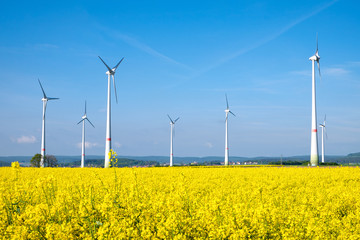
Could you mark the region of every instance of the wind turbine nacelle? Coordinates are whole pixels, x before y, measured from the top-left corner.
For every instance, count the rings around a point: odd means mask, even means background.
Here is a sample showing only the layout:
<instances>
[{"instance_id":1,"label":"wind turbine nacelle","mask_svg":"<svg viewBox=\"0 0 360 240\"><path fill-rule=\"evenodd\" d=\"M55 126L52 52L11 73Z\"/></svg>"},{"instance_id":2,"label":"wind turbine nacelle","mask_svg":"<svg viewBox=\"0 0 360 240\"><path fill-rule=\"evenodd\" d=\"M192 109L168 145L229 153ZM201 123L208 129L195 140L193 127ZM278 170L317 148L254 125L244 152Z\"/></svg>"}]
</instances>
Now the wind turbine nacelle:
<instances>
[{"instance_id":1,"label":"wind turbine nacelle","mask_svg":"<svg viewBox=\"0 0 360 240\"><path fill-rule=\"evenodd\" d=\"M316 55L313 55L313 56L308 59L312 61L317 61L318 59Z\"/></svg>"},{"instance_id":2,"label":"wind turbine nacelle","mask_svg":"<svg viewBox=\"0 0 360 240\"><path fill-rule=\"evenodd\" d=\"M309 60L314 61L319 61L320 60L320 56L317 54L313 55L313 56L309 58Z\"/></svg>"},{"instance_id":3,"label":"wind turbine nacelle","mask_svg":"<svg viewBox=\"0 0 360 240\"><path fill-rule=\"evenodd\" d=\"M111 72L109 71L106 72L107 75L114 75L115 73L113 69Z\"/></svg>"},{"instance_id":4,"label":"wind turbine nacelle","mask_svg":"<svg viewBox=\"0 0 360 240\"><path fill-rule=\"evenodd\" d=\"M49 99L45 98L42 98L42 101L47 101Z\"/></svg>"},{"instance_id":5,"label":"wind turbine nacelle","mask_svg":"<svg viewBox=\"0 0 360 240\"><path fill-rule=\"evenodd\" d=\"M226 109L225 112L228 113L231 111L228 109Z\"/></svg>"}]
</instances>

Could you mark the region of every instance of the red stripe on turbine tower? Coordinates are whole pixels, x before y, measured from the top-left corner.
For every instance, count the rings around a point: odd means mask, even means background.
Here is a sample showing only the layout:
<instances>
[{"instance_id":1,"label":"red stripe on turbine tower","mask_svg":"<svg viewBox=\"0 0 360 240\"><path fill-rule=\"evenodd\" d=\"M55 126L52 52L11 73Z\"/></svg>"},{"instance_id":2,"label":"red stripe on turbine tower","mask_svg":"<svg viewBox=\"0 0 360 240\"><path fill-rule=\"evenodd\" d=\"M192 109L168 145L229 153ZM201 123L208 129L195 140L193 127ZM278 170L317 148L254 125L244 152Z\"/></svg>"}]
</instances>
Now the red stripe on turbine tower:
<instances>
[{"instance_id":1,"label":"red stripe on turbine tower","mask_svg":"<svg viewBox=\"0 0 360 240\"><path fill-rule=\"evenodd\" d=\"M111 138L107 138L107 141L111 141Z\"/></svg>"},{"instance_id":2,"label":"red stripe on turbine tower","mask_svg":"<svg viewBox=\"0 0 360 240\"><path fill-rule=\"evenodd\" d=\"M317 129L313 129L312 132L317 132Z\"/></svg>"},{"instance_id":3,"label":"red stripe on turbine tower","mask_svg":"<svg viewBox=\"0 0 360 240\"><path fill-rule=\"evenodd\" d=\"M45 151L45 149L42 149L42 151Z\"/></svg>"}]
</instances>

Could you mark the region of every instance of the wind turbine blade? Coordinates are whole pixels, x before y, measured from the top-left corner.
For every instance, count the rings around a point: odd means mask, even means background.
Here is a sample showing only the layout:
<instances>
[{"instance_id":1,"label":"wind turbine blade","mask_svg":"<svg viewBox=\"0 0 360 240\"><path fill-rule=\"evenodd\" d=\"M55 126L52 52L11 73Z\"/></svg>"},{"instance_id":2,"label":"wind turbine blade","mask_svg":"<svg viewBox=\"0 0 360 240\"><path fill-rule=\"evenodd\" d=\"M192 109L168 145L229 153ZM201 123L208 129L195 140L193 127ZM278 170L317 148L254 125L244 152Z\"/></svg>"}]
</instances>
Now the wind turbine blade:
<instances>
[{"instance_id":1,"label":"wind turbine blade","mask_svg":"<svg viewBox=\"0 0 360 240\"><path fill-rule=\"evenodd\" d=\"M228 112L230 113L234 116L236 117L236 115L231 111Z\"/></svg>"},{"instance_id":2,"label":"wind turbine blade","mask_svg":"<svg viewBox=\"0 0 360 240\"><path fill-rule=\"evenodd\" d=\"M86 115L87 110L86 101L85 99L85 114L83 115Z\"/></svg>"},{"instance_id":3,"label":"wind turbine blade","mask_svg":"<svg viewBox=\"0 0 360 240\"><path fill-rule=\"evenodd\" d=\"M125 58L123 57L113 69L114 69L115 72L117 68L123 60Z\"/></svg>"},{"instance_id":4,"label":"wind turbine blade","mask_svg":"<svg viewBox=\"0 0 360 240\"><path fill-rule=\"evenodd\" d=\"M175 124L173 127L173 136L175 139Z\"/></svg>"},{"instance_id":5,"label":"wind turbine blade","mask_svg":"<svg viewBox=\"0 0 360 240\"><path fill-rule=\"evenodd\" d=\"M169 119L170 119L171 123L175 123L174 122L168 114L167 115Z\"/></svg>"},{"instance_id":6,"label":"wind turbine blade","mask_svg":"<svg viewBox=\"0 0 360 240\"><path fill-rule=\"evenodd\" d=\"M226 98L227 109L229 109L228 98L227 99L227 94L225 94Z\"/></svg>"},{"instance_id":7,"label":"wind turbine blade","mask_svg":"<svg viewBox=\"0 0 360 240\"><path fill-rule=\"evenodd\" d=\"M326 139L328 139L328 137L326 128L325 126L324 132L325 130Z\"/></svg>"},{"instance_id":8,"label":"wind turbine blade","mask_svg":"<svg viewBox=\"0 0 360 240\"><path fill-rule=\"evenodd\" d=\"M38 80L38 81L42 90L45 100L47 98L45 92L39 79Z\"/></svg>"},{"instance_id":9,"label":"wind turbine blade","mask_svg":"<svg viewBox=\"0 0 360 240\"><path fill-rule=\"evenodd\" d=\"M49 100L58 100L60 98L46 98Z\"/></svg>"},{"instance_id":10,"label":"wind turbine blade","mask_svg":"<svg viewBox=\"0 0 360 240\"><path fill-rule=\"evenodd\" d=\"M175 121L174 119L174 124L178 119L179 121L179 116Z\"/></svg>"},{"instance_id":11,"label":"wind turbine blade","mask_svg":"<svg viewBox=\"0 0 360 240\"><path fill-rule=\"evenodd\" d=\"M79 124L83 121L85 120L83 119L81 120L76 124Z\"/></svg>"},{"instance_id":12,"label":"wind turbine blade","mask_svg":"<svg viewBox=\"0 0 360 240\"><path fill-rule=\"evenodd\" d=\"M95 127L87 117L86 120L94 127L95 129Z\"/></svg>"},{"instance_id":13,"label":"wind turbine blade","mask_svg":"<svg viewBox=\"0 0 360 240\"><path fill-rule=\"evenodd\" d=\"M317 62L319 72L320 80L322 80L320 69L320 63L318 59Z\"/></svg>"},{"instance_id":14,"label":"wind turbine blade","mask_svg":"<svg viewBox=\"0 0 360 240\"><path fill-rule=\"evenodd\" d=\"M104 61L100 56L98 56L100 59L102 61L109 71L111 74L112 70L110 68Z\"/></svg>"},{"instance_id":15,"label":"wind turbine blade","mask_svg":"<svg viewBox=\"0 0 360 240\"><path fill-rule=\"evenodd\" d=\"M113 79L114 90L115 90L116 103L118 103L117 93L116 88L115 79L114 75L112 75Z\"/></svg>"},{"instance_id":16,"label":"wind turbine blade","mask_svg":"<svg viewBox=\"0 0 360 240\"><path fill-rule=\"evenodd\" d=\"M318 32L316 35L316 53L318 53Z\"/></svg>"},{"instance_id":17,"label":"wind turbine blade","mask_svg":"<svg viewBox=\"0 0 360 240\"><path fill-rule=\"evenodd\" d=\"M324 125L325 125L326 119L326 115L325 113L324 121Z\"/></svg>"}]
</instances>

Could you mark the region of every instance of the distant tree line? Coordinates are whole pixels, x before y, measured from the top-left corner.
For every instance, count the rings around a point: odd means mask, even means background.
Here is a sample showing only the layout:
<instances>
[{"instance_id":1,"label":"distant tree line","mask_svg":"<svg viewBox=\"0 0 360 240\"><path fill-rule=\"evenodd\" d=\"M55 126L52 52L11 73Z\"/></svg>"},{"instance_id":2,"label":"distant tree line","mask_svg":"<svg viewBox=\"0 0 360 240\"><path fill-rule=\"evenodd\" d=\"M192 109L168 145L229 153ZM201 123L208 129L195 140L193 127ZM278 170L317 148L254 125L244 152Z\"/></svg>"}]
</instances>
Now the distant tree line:
<instances>
[{"instance_id":1,"label":"distant tree line","mask_svg":"<svg viewBox=\"0 0 360 240\"><path fill-rule=\"evenodd\" d=\"M6 167L11 166L11 163L9 162L0 161L0 167Z\"/></svg>"},{"instance_id":2,"label":"distant tree line","mask_svg":"<svg viewBox=\"0 0 360 240\"><path fill-rule=\"evenodd\" d=\"M286 160L288 161L275 161L267 163L270 165L298 165L307 166L309 163L309 161L292 161ZM320 166L338 166L339 164L335 162L327 162L323 163L319 163Z\"/></svg>"},{"instance_id":3,"label":"distant tree line","mask_svg":"<svg viewBox=\"0 0 360 240\"><path fill-rule=\"evenodd\" d=\"M159 162L155 161L150 161L136 160L124 158L119 158L117 162L116 167L132 167L136 166L140 167L147 166L160 166ZM104 159L88 159L90 160L85 160L84 165L87 167L104 167ZM81 163L81 161L73 161L75 162L63 163L59 164L59 167L79 167Z\"/></svg>"},{"instance_id":4,"label":"distant tree line","mask_svg":"<svg viewBox=\"0 0 360 240\"><path fill-rule=\"evenodd\" d=\"M348 165L356 165L360 164L360 153L352 153L345 156L326 156L324 164L319 163L320 166L325 165L325 166ZM283 159L282 161L278 158L255 158L251 160L256 161L260 164L279 165L300 165L307 166L309 163L308 156L303 156L305 157L300 157ZM117 163L117 167L132 167L136 166L140 167L153 166L166 166L166 162L161 164L157 161L153 160L137 160L125 158L119 158ZM59 163L54 155L46 155L44 161L44 167L80 167L80 161L75 161L64 163ZM223 161L219 160L209 160L211 161L199 162L194 162L186 164L182 162L178 163L177 166L210 166L215 165L219 166L223 165ZM90 159L85 161L85 167L104 167L104 159ZM40 167L41 154L35 154L30 161L30 167ZM0 161L0 166L10 166L11 162L4 161Z\"/></svg>"},{"instance_id":5,"label":"distant tree line","mask_svg":"<svg viewBox=\"0 0 360 240\"><path fill-rule=\"evenodd\" d=\"M308 165L309 161L294 160L294 161L287 160L285 161L273 161L267 163L270 165Z\"/></svg>"}]
</instances>

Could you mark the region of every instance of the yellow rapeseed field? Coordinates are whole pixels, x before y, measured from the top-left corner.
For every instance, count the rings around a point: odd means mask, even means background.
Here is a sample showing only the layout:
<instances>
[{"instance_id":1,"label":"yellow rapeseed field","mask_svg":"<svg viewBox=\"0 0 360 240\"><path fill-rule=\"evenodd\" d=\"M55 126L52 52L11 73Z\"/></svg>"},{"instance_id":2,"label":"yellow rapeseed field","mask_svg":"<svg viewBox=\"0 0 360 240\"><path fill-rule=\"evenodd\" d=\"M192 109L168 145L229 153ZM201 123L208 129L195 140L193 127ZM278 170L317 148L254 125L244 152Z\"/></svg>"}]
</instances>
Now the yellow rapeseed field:
<instances>
[{"instance_id":1,"label":"yellow rapeseed field","mask_svg":"<svg viewBox=\"0 0 360 240\"><path fill-rule=\"evenodd\" d=\"M347 167L321 168L295 167L259 167L255 168L237 167L206 167L119 168L105 169L87 168L83 169L55 168L22 168L14 164L8 168L0 168L0 235L2 239L186 239L347 239L360 239L360 169Z\"/></svg>"}]
</instances>

